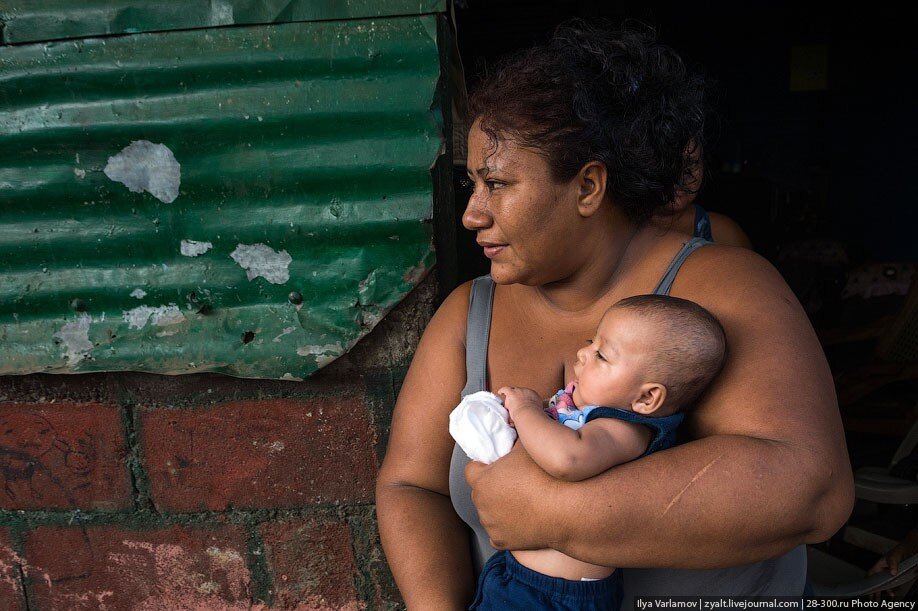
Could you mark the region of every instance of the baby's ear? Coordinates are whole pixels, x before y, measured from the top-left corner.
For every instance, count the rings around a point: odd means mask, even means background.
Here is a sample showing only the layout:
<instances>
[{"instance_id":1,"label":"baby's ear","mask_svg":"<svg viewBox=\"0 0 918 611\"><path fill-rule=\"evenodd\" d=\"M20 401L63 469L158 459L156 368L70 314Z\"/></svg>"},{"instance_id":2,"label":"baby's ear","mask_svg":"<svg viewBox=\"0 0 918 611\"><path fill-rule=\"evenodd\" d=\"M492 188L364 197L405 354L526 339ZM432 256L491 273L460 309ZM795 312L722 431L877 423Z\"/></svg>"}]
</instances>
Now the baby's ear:
<instances>
[{"instance_id":1,"label":"baby's ear","mask_svg":"<svg viewBox=\"0 0 918 611\"><path fill-rule=\"evenodd\" d=\"M632 402L631 409L635 412L644 415L650 415L660 409L665 402L667 395L667 390L665 386L659 383L650 382L643 384L639 390L640 394L638 398Z\"/></svg>"}]
</instances>

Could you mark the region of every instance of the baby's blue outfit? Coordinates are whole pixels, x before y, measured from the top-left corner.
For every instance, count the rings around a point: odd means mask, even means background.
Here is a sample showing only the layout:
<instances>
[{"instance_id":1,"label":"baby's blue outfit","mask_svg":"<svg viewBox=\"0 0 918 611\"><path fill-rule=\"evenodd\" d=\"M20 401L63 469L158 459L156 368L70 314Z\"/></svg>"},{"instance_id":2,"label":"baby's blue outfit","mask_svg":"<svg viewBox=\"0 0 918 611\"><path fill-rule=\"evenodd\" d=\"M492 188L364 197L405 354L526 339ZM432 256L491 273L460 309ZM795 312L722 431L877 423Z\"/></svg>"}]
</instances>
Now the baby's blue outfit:
<instances>
[{"instance_id":1,"label":"baby's blue outfit","mask_svg":"<svg viewBox=\"0 0 918 611\"><path fill-rule=\"evenodd\" d=\"M618 570L601 580L577 581L544 575L520 564L509 551L499 551L491 556L479 576L477 592L469 611L526 611L542 609L565 611L618 611L622 603L623 593L622 571ZM599 406L586 406L581 409L572 409L568 415L553 409L546 412L567 427L576 430L596 418L612 418L645 425L653 431L653 436L643 456L674 445L676 438L676 430L685 416L680 413L660 418L653 418L622 409ZM550 407L574 405L570 385L565 389L559 390L550 402Z\"/></svg>"},{"instance_id":2,"label":"baby's blue outfit","mask_svg":"<svg viewBox=\"0 0 918 611\"><path fill-rule=\"evenodd\" d=\"M675 444L677 429L684 419L684 414L679 413L664 417L654 418L623 409L599 406L586 406L581 409L571 409L569 413L560 412L554 409L547 412L558 420L563 425L574 430L581 428L584 424L597 418L612 418L644 425L651 429L654 435L642 457L659 450L667 448ZM573 389L571 384L567 388L559 390L550 401L550 407L574 405L572 395Z\"/></svg>"},{"instance_id":3,"label":"baby's blue outfit","mask_svg":"<svg viewBox=\"0 0 918 611\"><path fill-rule=\"evenodd\" d=\"M618 611L622 601L623 585L620 569L603 579L590 581L576 581L544 575L520 564L509 551L499 551L492 555L483 568L479 577L477 593L469 611L532 611L542 610L571 611Z\"/></svg>"}]
</instances>

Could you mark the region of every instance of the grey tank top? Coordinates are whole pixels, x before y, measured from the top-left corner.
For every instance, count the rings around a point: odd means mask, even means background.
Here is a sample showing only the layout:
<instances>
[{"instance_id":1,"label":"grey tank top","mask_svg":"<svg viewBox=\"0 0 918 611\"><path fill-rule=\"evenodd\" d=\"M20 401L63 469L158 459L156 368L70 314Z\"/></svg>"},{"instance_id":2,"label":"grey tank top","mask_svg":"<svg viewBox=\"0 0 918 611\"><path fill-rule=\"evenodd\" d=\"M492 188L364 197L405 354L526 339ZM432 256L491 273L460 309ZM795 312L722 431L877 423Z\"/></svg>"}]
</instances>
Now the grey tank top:
<instances>
[{"instance_id":1,"label":"grey tank top","mask_svg":"<svg viewBox=\"0 0 918 611\"><path fill-rule=\"evenodd\" d=\"M706 570L671 569L623 569L624 593L622 609L626 611L633 609L634 597L676 595L692 596L709 595L723 595L800 596L804 589L806 573L806 557L805 546L799 546L782 556L761 562L724 569ZM488 389L486 367L494 288L494 283L488 275L474 279L471 290L467 328L466 360L467 381L461 396ZM488 537L479 521L464 474L468 459L461 449L455 445L451 459L449 482L452 504L460 518L472 529L471 544L473 564L477 575L494 550L490 545ZM668 295L679 269L693 251L709 242L700 238L694 238L684 244L671 263L655 290L655 294Z\"/></svg>"}]
</instances>

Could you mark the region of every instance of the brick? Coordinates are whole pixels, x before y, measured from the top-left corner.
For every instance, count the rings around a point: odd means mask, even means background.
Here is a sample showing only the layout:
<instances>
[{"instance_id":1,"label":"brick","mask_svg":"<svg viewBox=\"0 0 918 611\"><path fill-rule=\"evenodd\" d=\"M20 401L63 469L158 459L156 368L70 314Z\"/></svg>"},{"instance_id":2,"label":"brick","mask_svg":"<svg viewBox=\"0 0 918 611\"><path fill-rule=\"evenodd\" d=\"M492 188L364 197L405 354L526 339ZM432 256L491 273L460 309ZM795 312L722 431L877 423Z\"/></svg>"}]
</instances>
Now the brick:
<instances>
[{"instance_id":1,"label":"brick","mask_svg":"<svg viewBox=\"0 0 918 611\"><path fill-rule=\"evenodd\" d=\"M303 400L285 399L234 402L195 410L167 410L146 408L141 411L141 435L143 452L154 504L161 511L189 511L302 506L322 502L371 502L377 466L374 450L375 436L367 410L359 397L340 397Z\"/></svg>"},{"instance_id":2,"label":"brick","mask_svg":"<svg viewBox=\"0 0 918 611\"><path fill-rule=\"evenodd\" d=\"M120 411L117 406L94 403L0 403L0 509L72 509L113 511L130 507L132 502L131 484L126 459L127 449L122 429Z\"/></svg>"},{"instance_id":3,"label":"brick","mask_svg":"<svg viewBox=\"0 0 918 611\"><path fill-rule=\"evenodd\" d=\"M351 545L350 534L347 524L327 517L286 522L263 523L258 529L264 543L267 564L273 579L273 608L307 610L332 609L361 609L365 605L359 601L355 581L357 569Z\"/></svg>"},{"instance_id":4,"label":"brick","mask_svg":"<svg viewBox=\"0 0 918 611\"><path fill-rule=\"evenodd\" d=\"M31 607L41 609L65 609L72 611L105 609L109 611L142 609L148 611L250 609L250 575L246 565L246 544L244 532L237 526L187 527L178 525L146 531L130 530L112 526L39 527L27 533L25 540L26 574L29 579Z\"/></svg>"},{"instance_id":5,"label":"brick","mask_svg":"<svg viewBox=\"0 0 918 611\"><path fill-rule=\"evenodd\" d=\"M370 577L375 609L380 611L389 610L404 609L404 602L398 589L386 559L374 525L373 539L369 542L370 546L366 553L361 557L361 564L367 566Z\"/></svg>"},{"instance_id":6,"label":"brick","mask_svg":"<svg viewBox=\"0 0 918 611\"><path fill-rule=\"evenodd\" d=\"M23 563L20 557L14 550L10 538L9 530L5 528L0 528L0 609L12 611L26 611L25 601L23 596L22 583L20 576L20 568Z\"/></svg>"}]
</instances>

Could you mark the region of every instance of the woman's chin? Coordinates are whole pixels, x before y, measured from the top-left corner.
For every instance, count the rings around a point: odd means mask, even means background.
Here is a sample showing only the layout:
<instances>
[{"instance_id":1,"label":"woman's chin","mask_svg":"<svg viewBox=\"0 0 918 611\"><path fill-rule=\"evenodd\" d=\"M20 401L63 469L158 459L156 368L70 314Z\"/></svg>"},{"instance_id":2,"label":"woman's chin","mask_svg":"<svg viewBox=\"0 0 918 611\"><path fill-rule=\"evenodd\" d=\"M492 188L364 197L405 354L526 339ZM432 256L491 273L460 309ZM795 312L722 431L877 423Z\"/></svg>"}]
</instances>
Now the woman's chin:
<instances>
[{"instance_id":1,"label":"woman's chin","mask_svg":"<svg viewBox=\"0 0 918 611\"><path fill-rule=\"evenodd\" d=\"M492 260L489 273L493 281L497 284L515 284L520 282L521 277L518 271L504 264L496 262Z\"/></svg>"},{"instance_id":2,"label":"woman's chin","mask_svg":"<svg viewBox=\"0 0 918 611\"><path fill-rule=\"evenodd\" d=\"M529 286L538 286L543 283L538 276L532 273L530 269L517 267L505 263L492 260L489 273L494 282L501 285L518 284Z\"/></svg>"}]
</instances>

